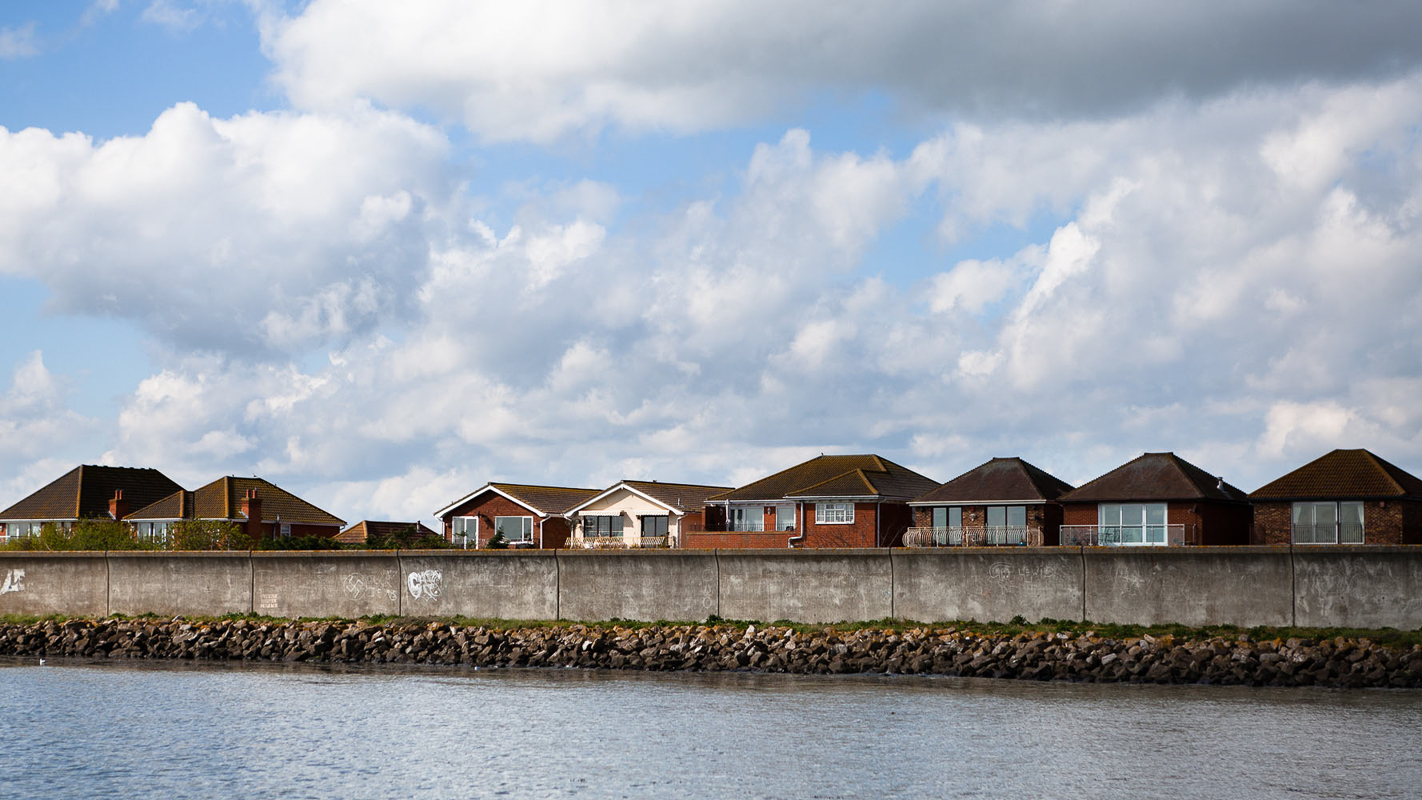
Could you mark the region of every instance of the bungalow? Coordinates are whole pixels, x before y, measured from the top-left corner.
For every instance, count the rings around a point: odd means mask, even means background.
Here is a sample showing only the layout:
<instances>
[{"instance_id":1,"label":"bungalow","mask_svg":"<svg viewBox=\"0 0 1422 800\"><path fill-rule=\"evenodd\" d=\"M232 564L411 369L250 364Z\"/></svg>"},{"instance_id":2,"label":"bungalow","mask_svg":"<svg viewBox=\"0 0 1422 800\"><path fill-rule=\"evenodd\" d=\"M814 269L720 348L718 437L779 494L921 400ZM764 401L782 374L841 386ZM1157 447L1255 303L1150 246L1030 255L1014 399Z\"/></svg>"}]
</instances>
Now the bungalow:
<instances>
[{"instance_id":1,"label":"bungalow","mask_svg":"<svg viewBox=\"0 0 1422 800\"><path fill-rule=\"evenodd\" d=\"M345 522L264 479L227 476L216 480L194 491L179 490L124 517L139 538L166 539L172 524L188 520L216 520L238 523L253 541L282 537L336 537Z\"/></svg>"},{"instance_id":2,"label":"bungalow","mask_svg":"<svg viewBox=\"0 0 1422 800\"><path fill-rule=\"evenodd\" d=\"M1252 509L1242 491L1170 452L1146 454L1058 498L1063 508L1062 544L1148 546L1185 545L1237 545L1248 544Z\"/></svg>"},{"instance_id":3,"label":"bungalow","mask_svg":"<svg viewBox=\"0 0 1422 800\"><path fill-rule=\"evenodd\" d=\"M698 529L704 526L704 505L708 497L728 491L733 487L623 480L610 488L570 509L566 516L572 524L570 547L592 548L605 547L677 547L687 526Z\"/></svg>"},{"instance_id":4,"label":"bungalow","mask_svg":"<svg viewBox=\"0 0 1422 800\"><path fill-rule=\"evenodd\" d=\"M1335 450L1248 494L1254 506L1254 544L1422 544L1422 481L1365 449Z\"/></svg>"},{"instance_id":5,"label":"bungalow","mask_svg":"<svg viewBox=\"0 0 1422 800\"><path fill-rule=\"evenodd\" d=\"M599 494L599 490L591 489L498 483L489 483L434 513L441 520L444 538L453 543L461 545L472 540L476 548L484 547L499 532L511 546L544 549L563 548L569 538L570 524L565 515L573 508Z\"/></svg>"},{"instance_id":6,"label":"bungalow","mask_svg":"<svg viewBox=\"0 0 1422 800\"><path fill-rule=\"evenodd\" d=\"M904 537L908 546L1056 545L1063 518L1062 506L1055 500L1074 487L1019 458L994 458L909 502L914 511L914 525Z\"/></svg>"},{"instance_id":7,"label":"bungalow","mask_svg":"<svg viewBox=\"0 0 1422 800\"><path fill-rule=\"evenodd\" d=\"M750 546L857 547L894 546L914 521L909 501L936 487L938 482L878 456L871 455L823 455L733 490L706 499L705 530L736 533L775 532L759 536L705 535L687 538L687 545L696 539L696 546L744 547Z\"/></svg>"},{"instance_id":8,"label":"bungalow","mask_svg":"<svg viewBox=\"0 0 1422 800\"><path fill-rule=\"evenodd\" d=\"M0 544L14 537L37 535L45 524L54 524L66 528L83 519L101 519L120 520L133 508L147 505L182 488L156 469L81 465L11 506L0 513Z\"/></svg>"},{"instance_id":9,"label":"bungalow","mask_svg":"<svg viewBox=\"0 0 1422 800\"><path fill-rule=\"evenodd\" d=\"M407 546L429 537L439 538L441 535L419 522L407 522L363 520L338 533L334 540L343 544L365 544L374 539L388 541L393 538L397 538Z\"/></svg>"}]
</instances>

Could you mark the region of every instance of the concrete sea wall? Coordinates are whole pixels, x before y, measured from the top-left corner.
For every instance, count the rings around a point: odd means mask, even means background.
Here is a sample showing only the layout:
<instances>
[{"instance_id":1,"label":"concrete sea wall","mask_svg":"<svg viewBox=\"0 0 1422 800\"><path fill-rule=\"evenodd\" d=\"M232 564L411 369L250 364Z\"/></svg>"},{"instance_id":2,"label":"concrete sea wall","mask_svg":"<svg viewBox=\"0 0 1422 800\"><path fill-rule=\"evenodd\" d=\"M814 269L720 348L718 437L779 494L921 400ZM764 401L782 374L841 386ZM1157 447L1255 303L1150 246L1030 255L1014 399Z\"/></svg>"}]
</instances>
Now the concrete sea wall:
<instances>
[{"instance_id":1,"label":"concrete sea wall","mask_svg":"<svg viewBox=\"0 0 1422 800\"><path fill-rule=\"evenodd\" d=\"M1041 619L1084 620L1105 623L1422 629L1422 546L1354 546L1348 547L1050 548L957 548L936 550L502 551L383 551L180 553L60 553L0 552L0 614L85 616L154 614L208 616L251 613L277 617L354 618L374 615L544 620L703 620L709 617L810 623L859 622L890 618L921 621Z\"/></svg>"}]
</instances>

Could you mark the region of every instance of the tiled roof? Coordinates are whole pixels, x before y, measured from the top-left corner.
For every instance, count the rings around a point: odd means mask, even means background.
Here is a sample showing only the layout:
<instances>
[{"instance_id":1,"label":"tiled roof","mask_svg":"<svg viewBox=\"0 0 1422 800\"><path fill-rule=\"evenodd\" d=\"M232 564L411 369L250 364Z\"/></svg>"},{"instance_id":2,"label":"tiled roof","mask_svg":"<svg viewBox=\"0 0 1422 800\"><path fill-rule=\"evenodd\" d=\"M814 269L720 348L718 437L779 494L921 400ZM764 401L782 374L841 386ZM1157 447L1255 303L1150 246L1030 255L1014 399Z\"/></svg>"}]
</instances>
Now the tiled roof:
<instances>
[{"instance_id":1,"label":"tiled roof","mask_svg":"<svg viewBox=\"0 0 1422 800\"><path fill-rule=\"evenodd\" d=\"M564 513L601 492L591 489L500 483L492 483L488 485L496 488L527 506L550 515Z\"/></svg>"},{"instance_id":2,"label":"tiled roof","mask_svg":"<svg viewBox=\"0 0 1422 800\"><path fill-rule=\"evenodd\" d=\"M419 522L403 522L362 520L343 531L335 537L335 541L347 544L364 544L372 537L387 537L393 534L404 535L406 544L428 536L440 536L436 532Z\"/></svg>"},{"instance_id":3,"label":"tiled roof","mask_svg":"<svg viewBox=\"0 0 1422 800\"><path fill-rule=\"evenodd\" d=\"M876 455L823 455L742 487L710 497L707 501L767 501L790 498L831 497L880 497L884 499L909 500L937 486L937 482Z\"/></svg>"},{"instance_id":4,"label":"tiled roof","mask_svg":"<svg viewBox=\"0 0 1422 800\"><path fill-rule=\"evenodd\" d=\"M979 502L989 503L1013 501L1041 502L1055 499L1073 489L1071 485L1019 458L995 458L916 498L915 503L954 503L965 504Z\"/></svg>"},{"instance_id":5,"label":"tiled roof","mask_svg":"<svg viewBox=\"0 0 1422 800\"><path fill-rule=\"evenodd\" d=\"M344 525L342 520L263 479L230 476L221 478L192 492L179 492L147 507L129 514L126 520L167 519L211 519L234 520L244 519L241 509L241 502L248 490L256 490L260 501L262 520L274 522L279 516L282 523L316 525ZM176 509L182 513L171 514Z\"/></svg>"},{"instance_id":6,"label":"tiled roof","mask_svg":"<svg viewBox=\"0 0 1422 800\"><path fill-rule=\"evenodd\" d=\"M683 511L700 511L708 497L730 490L732 487L628 480L623 483L673 508Z\"/></svg>"},{"instance_id":7,"label":"tiled roof","mask_svg":"<svg viewBox=\"0 0 1422 800\"><path fill-rule=\"evenodd\" d=\"M1062 502L1168 501L1213 500L1235 502L1247 500L1244 492L1171 453L1146 453L1134 460L1059 497Z\"/></svg>"},{"instance_id":8,"label":"tiled roof","mask_svg":"<svg viewBox=\"0 0 1422 800\"><path fill-rule=\"evenodd\" d=\"M1251 500L1278 499L1386 498L1409 498L1422 499L1422 480L1382 459L1365 449L1337 449L1248 494Z\"/></svg>"},{"instance_id":9,"label":"tiled roof","mask_svg":"<svg viewBox=\"0 0 1422 800\"><path fill-rule=\"evenodd\" d=\"M117 490L122 490L125 503L130 509L146 506L182 488L156 469L82 465L69 472L0 513L0 519L55 520L106 517L109 512L109 503Z\"/></svg>"}]
</instances>

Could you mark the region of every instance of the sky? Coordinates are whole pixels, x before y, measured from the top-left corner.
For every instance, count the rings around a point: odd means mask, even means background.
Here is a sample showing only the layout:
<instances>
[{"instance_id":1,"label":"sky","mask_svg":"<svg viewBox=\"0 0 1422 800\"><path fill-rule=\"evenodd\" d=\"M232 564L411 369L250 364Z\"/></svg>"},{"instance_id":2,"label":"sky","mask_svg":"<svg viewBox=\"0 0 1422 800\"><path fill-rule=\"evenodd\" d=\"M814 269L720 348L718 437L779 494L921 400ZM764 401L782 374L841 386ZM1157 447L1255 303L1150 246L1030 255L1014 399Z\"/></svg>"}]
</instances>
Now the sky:
<instances>
[{"instance_id":1,"label":"sky","mask_svg":"<svg viewBox=\"0 0 1422 800\"><path fill-rule=\"evenodd\" d=\"M87 3L8 1L0 9L0 508L82 463L155 467L190 489L225 475L259 475L346 519L421 519L490 480L602 488L624 478L737 486L821 453L877 453L943 482L993 457L1019 456L1077 486L1145 452L1171 451L1249 491L1335 448L1364 448L1422 475L1422 36L1422 4L1404 2L1077 2L1073 0L863 3L828 0L635 2L104 0Z\"/></svg>"}]
</instances>

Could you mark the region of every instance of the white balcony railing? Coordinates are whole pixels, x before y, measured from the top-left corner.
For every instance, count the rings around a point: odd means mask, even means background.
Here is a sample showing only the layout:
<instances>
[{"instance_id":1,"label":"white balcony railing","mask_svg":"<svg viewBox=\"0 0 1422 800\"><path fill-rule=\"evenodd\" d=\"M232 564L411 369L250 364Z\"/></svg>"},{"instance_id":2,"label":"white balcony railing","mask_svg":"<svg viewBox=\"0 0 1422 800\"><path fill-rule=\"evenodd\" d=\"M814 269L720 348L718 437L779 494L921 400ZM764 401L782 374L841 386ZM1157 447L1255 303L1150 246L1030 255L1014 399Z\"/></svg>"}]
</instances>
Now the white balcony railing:
<instances>
[{"instance_id":1,"label":"white balcony railing","mask_svg":"<svg viewBox=\"0 0 1422 800\"><path fill-rule=\"evenodd\" d=\"M657 537L647 536L633 537L575 537L568 542L569 549L632 549L665 548L670 546L670 539L666 536Z\"/></svg>"},{"instance_id":2,"label":"white balcony railing","mask_svg":"<svg viewBox=\"0 0 1422 800\"><path fill-rule=\"evenodd\" d=\"M1042 545L1042 529L1031 526L994 526L956 527L912 527L907 530L903 539L905 547L928 547Z\"/></svg>"},{"instance_id":3,"label":"white balcony railing","mask_svg":"<svg viewBox=\"0 0 1422 800\"><path fill-rule=\"evenodd\" d=\"M1293 543L1298 544L1363 544L1365 540L1364 527L1362 523L1325 523L1323 524L1293 524L1292 529Z\"/></svg>"},{"instance_id":4,"label":"white balcony railing","mask_svg":"<svg viewBox=\"0 0 1422 800\"><path fill-rule=\"evenodd\" d=\"M1198 544L1194 526L1179 524L1161 525L1119 525L1111 526L1089 525L1062 525L1060 531L1060 541L1062 545L1073 546L1181 546Z\"/></svg>"}]
</instances>

